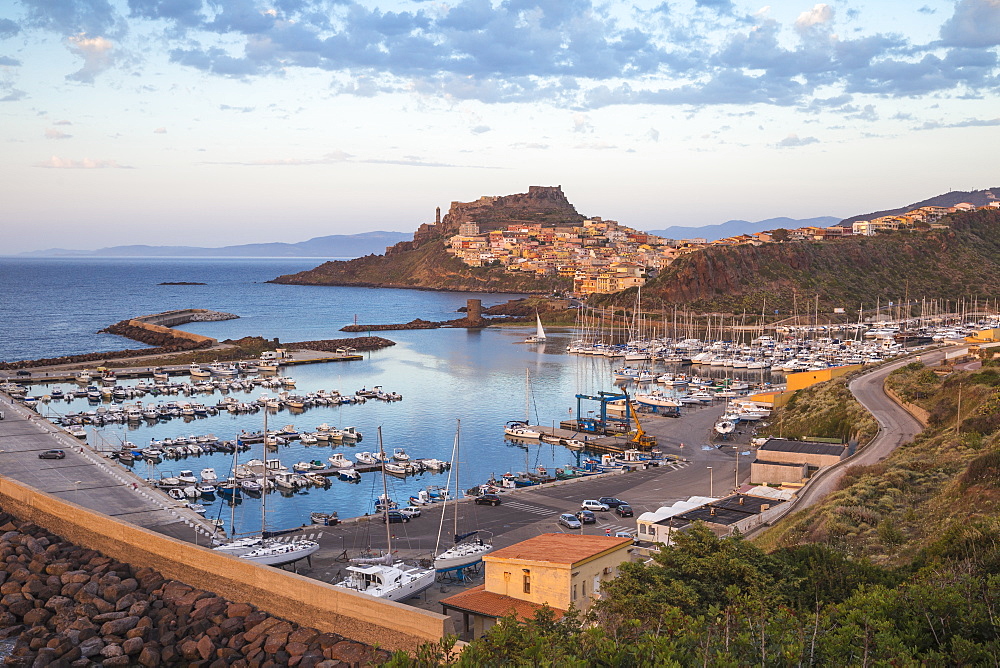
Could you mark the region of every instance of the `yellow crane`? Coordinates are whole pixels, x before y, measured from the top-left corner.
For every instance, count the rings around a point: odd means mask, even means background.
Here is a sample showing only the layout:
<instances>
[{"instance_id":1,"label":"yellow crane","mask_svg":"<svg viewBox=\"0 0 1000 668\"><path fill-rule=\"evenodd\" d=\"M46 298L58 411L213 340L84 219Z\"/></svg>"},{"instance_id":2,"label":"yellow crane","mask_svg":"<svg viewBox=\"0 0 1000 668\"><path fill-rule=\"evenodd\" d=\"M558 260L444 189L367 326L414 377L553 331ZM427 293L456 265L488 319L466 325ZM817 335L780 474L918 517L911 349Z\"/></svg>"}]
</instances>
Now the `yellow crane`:
<instances>
[{"instance_id":1,"label":"yellow crane","mask_svg":"<svg viewBox=\"0 0 1000 668\"><path fill-rule=\"evenodd\" d=\"M631 417L635 423L635 429L627 434L629 442L633 444L639 449L650 449L656 446L657 442L655 437L647 435L641 425L637 411L629 396L627 390L622 389L625 396L625 400L627 408Z\"/></svg>"}]
</instances>

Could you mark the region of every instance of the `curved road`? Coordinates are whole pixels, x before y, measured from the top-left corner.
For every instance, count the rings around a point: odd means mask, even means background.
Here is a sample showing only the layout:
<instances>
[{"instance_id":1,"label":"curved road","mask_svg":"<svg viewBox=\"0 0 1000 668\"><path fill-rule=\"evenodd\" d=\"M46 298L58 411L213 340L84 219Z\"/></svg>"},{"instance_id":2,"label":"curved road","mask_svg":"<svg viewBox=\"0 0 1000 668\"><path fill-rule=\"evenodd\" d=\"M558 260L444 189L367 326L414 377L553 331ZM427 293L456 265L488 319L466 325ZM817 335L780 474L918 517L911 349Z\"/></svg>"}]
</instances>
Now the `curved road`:
<instances>
[{"instance_id":1,"label":"curved road","mask_svg":"<svg viewBox=\"0 0 1000 668\"><path fill-rule=\"evenodd\" d=\"M835 490L848 466L874 464L885 458L898 447L913 440L925 427L885 393L883 385L886 378L891 372L914 361L911 357L888 364L855 379L848 386L854 396L878 421L879 431L875 438L852 458L828 471L805 489L795 505L796 511L806 508L822 500L826 495ZM944 355L943 351L921 355L921 360L924 364L937 363Z\"/></svg>"}]
</instances>

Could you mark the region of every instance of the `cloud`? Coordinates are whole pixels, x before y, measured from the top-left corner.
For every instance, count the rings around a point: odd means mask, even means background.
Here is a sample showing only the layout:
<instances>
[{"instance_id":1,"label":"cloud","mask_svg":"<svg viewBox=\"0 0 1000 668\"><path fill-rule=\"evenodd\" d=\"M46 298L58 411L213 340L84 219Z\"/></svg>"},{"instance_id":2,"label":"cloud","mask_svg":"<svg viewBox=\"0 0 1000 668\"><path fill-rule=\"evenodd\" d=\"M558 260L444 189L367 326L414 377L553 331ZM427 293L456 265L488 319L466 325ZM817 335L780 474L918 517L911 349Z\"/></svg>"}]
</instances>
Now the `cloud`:
<instances>
[{"instance_id":1,"label":"cloud","mask_svg":"<svg viewBox=\"0 0 1000 668\"><path fill-rule=\"evenodd\" d=\"M84 59L84 65L80 70L67 76L67 80L74 80L86 83L93 83L96 75L113 65L113 43L103 37L87 37L85 32L68 37L68 49Z\"/></svg>"},{"instance_id":2,"label":"cloud","mask_svg":"<svg viewBox=\"0 0 1000 668\"><path fill-rule=\"evenodd\" d=\"M5 39L16 35L21 31L21 27L14 21L6 18L0 18L0 39Z\"/></svg>"},{"instance_id":3,"label":"cloud","mask_svg":"<svg viewBox=\"0 0 1000 668\"><path fill-rule=\"evenodd\" d=\"M734 7L731 0L695 0L696 6L710 8L722 14L732 14Z\"/></svg>"},{"instance_id":4,"label":"cloud","mask_svg":"<svg viewBox=\"0 0 1000 668\"><path fill-rule=\"evenodd\" d=\"M660 132L655 128L651 128L645 133L645 137L649 139L654 142L658 142L660 137Z\"/></svg>"},{"instance_id":5,"label":"cloud","mask_svg":"<svg viewBox=\"0 0 1000 668\"><path fill-rule=\"evenodd\" d=\"M994 118L992 119L967 119L963 121L949 123L945 123L940 121L928 121L915 129L922 130L928 130L950 128L981 127L991 127L1000 126L1000 118Z\"/></svg>"},{"instance_id":6,"label":"cloud","mask_svg":"<svg viewBox=\"0 0 1000 668\"><path fill-rule=\"evenodd\" d=\"M225 104L220 104L219 109L225 111L235 111L243 113L249 113L254 111L256 107L244 107L232 106Z\"/></svg>"},{"instance_id":7,"label":"cloud","mask_svg":"<svg viewBox=\"0 0 1000 668\"><path fill-rule=\"evenodd\" d=\"M573 131L579 133L590 133L594 131L594 128L590 121L590 119L586 114L578 113L573 116Z\"/></svg>"},{"instance_id":8,"label":"cloud","mask_svg":"<svg viewBox=\"0 0 1000 668\"><path fill-rule=\"evenodd\" d=\"M792 133L777 143L777 146L781 148L799 147L808 145L810 144L819 143L818 139L814 137L806 137L800 138L796 133Z\"/></svg>"},{"instance_id":9,"label":"cloud","mask_svg":"<svg viewBox=\"0 0 1000 668\"><path fill-rule=\"evenodd\" d=\"M35 167L62 169L131 169L131 167L119 164L113 160L97 160L86 158L78 160L67 159L53 156L47 160L36 164Z\"/></svg>"},{"instance_id":10,"label":"cloud","mask_svg":"<svg viewBox=\"0 0 1000 668\"><path fill-rule=\"evenodd\" d=\"M62 126L71 126L72 124L73 123L68 120L60 120L53 122L53 125Z\"/></svg>"},{"instance_id":11,"label":"cloud","mask_svg":"<svg viewBox=\"0 0 1000 668\"><path fill-rule=\"evenodd\" d=\"M4 66L13 67L19 66L23 63L21 61L14 58L9 57L5 56L0 56L0 66Z\"/></svg>"},{"instance_id":12,"label":"cloud","mask_svg":"<svg viewBox=\"0 0 1000 668\"><path fill-rule=\"evenodd\" d=\"M0 91L7 91L0 98L0 102L11 102L18 101L25 98L28 94L24 91L12 87L8 88L0 87Z\"/></svg>"},{"instance_id":13,"label":"cloud","mask_svg":"<svg viewBox=\"0 0 1000 668\"><path fill-rule=\"evenodd\" d=\"M73 135L68 134L58 130L49 128L45 130L45 137L49 139L67 139L72 138Z\"/></svg>"},{"instance_id":14,"label":"cloud","mask_svg":"<svg viewBox=\"0 0 1000 668\"><path fill-rule=\"evenodd\" d=\"M799 15L794 24L795 30L801 34L805 34L814 28L824 26L832 22L834 17L834 12L833 8L825 4L817 4L810 10Z\"/></svg>"},{"instance_id":15,"label":"cloud","mask_svg":"<svg viewBox=\"0 0 1000 668\"><path fill-rule=\"evenodd\" d=\"M491 131L491 127L484 125L478 125L471 128L471 132L474 134L482 134Z\"/></svg>"},{"instance_id":16,"label":"cloud","mask_svg":"<svg viewBox=\"0 0 1000 668\"><path fill-rule=\"evenodd\" d=\"M492 166L474 165L463 165L430 161L418 156L404 156L398 159L359 158L354 155L343 151L337 150L316 158L269 158L257 160L245 161L215 162L203 162L202 164L260 167L309 166L348 163L353 163L444 168L477 169L498 169Z\"/></svg>"},{"instance_id":17,"label":"cloud","mask_svg":"<svg viewBox=\"0 0 1000 668\"><path fill-rule=\"evenodd\" d=\"M168 130L164 127L158 127L153 130L154 135L155 134L166 134Z\"/></svg>"},{"instance_id":18,"label":"cloud","mask_svg":"<svg viewBox=\"0 0 1000 668\"><path fill-rule=\"evenodd\" d=\"M1000 45L1000 0L961 0L956 4L955 13L941 26L940 35L945 45L981 48Z\"/></svg>"},{"instance_id":19,"label":"cloud","mask_svg":"<svg viewBox=\"0 0 1000 668\"><path fill-rule=\"evenodd\" d=\"M115 10L109 0L21 0L27 11L27 20L30 25L54 31L65 36L71 36L83 33L98 35L107 34L115 27L118 18Z\"/></svg>"}]
</instances>

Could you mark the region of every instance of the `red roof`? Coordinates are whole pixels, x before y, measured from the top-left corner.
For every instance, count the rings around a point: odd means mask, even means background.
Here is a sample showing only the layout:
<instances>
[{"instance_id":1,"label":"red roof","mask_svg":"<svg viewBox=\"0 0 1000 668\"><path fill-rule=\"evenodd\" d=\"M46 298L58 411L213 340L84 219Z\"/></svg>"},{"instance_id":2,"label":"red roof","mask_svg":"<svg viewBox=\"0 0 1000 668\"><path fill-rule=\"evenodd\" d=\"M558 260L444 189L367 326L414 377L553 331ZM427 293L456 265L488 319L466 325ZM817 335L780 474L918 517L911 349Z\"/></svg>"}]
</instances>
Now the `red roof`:
<instances>
[{"instance_id":1,"label":"red roof","mask_svg":"<svg viewBox=\"0 0 1000 668\"><path fill-rule=\"evenodd\" d=\"M441 600L442 605L462 611L489 617L498 618L511 615L520 620L533 618L543 605L491 592L485 591L485 585L480 585L468 590ZM550 607L557 620L564 615L566 611Z\"/></svg>"},{"instance_id":2,"label":"red roof","mask_svg":"<svg viewBox=\"0 0 1000 668\"><path fill-rule=\"evenodd\" d=\"M507 559L546 562L571 565L586 560L623 545L631 545L632 539L606 536L557 533L550 533L537 536L493 552L483 557L487 561L498 559Z\"/></svg>"}]
</instances>

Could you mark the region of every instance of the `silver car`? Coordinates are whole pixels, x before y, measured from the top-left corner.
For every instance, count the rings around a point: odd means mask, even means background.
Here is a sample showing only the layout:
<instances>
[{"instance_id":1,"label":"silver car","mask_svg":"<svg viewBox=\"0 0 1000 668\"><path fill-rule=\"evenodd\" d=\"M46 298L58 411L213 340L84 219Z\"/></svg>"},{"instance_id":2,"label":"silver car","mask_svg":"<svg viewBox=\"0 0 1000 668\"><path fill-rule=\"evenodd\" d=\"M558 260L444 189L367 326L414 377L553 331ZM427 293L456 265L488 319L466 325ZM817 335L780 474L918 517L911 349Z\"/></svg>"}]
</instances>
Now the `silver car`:
<instances>
[{"instance_id":1,"label":"silver car","mask_svg":"<svg viewBox=\"0 0 1000 668\"><path fill-rule=\"evenodd\" d=\"M581 528L582 526L579 520L572 514L568 513L565 513L560 515L558 520L559 524L567 528L577 530Z\"/></svg>"}]
</instances>

